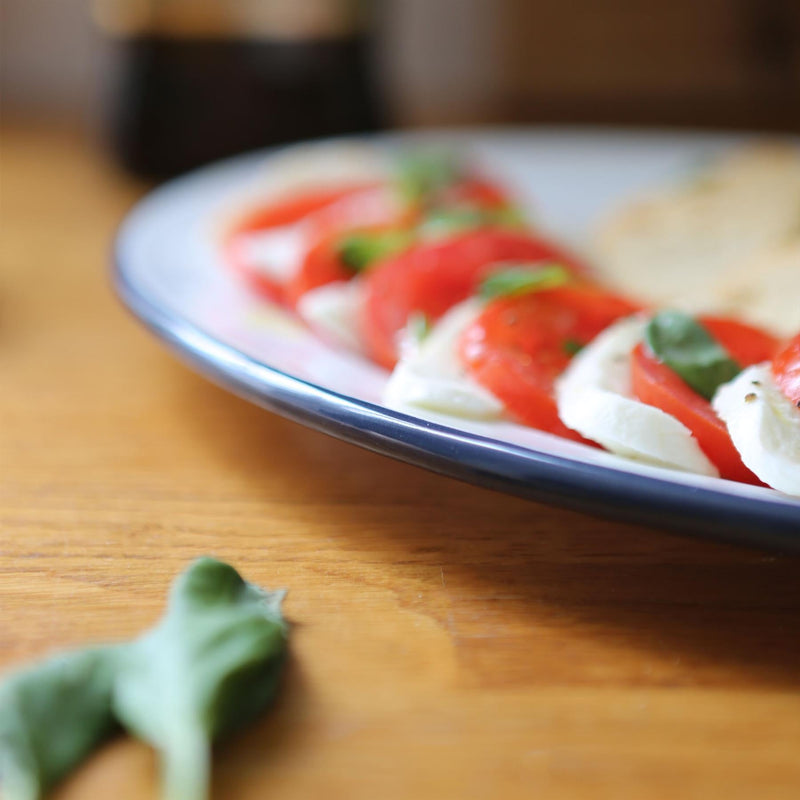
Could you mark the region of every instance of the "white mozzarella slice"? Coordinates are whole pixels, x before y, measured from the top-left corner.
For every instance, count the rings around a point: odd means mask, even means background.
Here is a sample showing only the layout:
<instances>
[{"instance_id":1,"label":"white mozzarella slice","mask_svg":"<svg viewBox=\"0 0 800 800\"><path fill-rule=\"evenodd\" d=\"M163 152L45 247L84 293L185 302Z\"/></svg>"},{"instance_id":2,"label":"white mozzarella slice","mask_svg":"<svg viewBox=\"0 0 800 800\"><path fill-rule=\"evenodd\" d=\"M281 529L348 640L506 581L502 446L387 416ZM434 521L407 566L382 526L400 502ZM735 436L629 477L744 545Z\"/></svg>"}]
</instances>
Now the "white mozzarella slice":
<instances>
[{"instance_id":1,"label":"white mozzarella slice","mask_svg":"<svg viewBox=\"0 0 800 800\"><path fill-rule=\"evenodd\" d=\"M688 428L668 414L633 398L630 383L630 353L642 339L646 320L641 317L631 317L619 321L600 334L575 357L555 386L559 415L565 425L613 452L641 462L718 477L717 470L704 454Z\"/></svg>"},{"instance_id":2,"label":"white mozzarella slice","mask_svg":"<svg viewBox=\"0 0 800 800\"><path fill-rule=\"evenodd\" d=\"M364 295L363 284L357 279L349 281L337 281L312 290L302 295L297 306L298 314L312 329L331 342L359 352L363 349L358 327Z\"/></svg>"},{"instance_id":3,"label":"white mozzarella slice","mask_svg":"<svg viewBox=\"0 0 800 800\"><path fill-rule=\"evenodd\" d=\"M457 353L457 344L462 333L481 311L483 305L477 300L468 300L454 307L440 319L433 329L421 343L414 342L408 334L401 348L402 356L385 388L384 401L387 406L400 410L424 409L471 419L496 419L503 415L504 408L501 402L469 376L460 364Z\"/></svg>"},{"instance_id":4,"label":"white mozzarella slice","mask_svg":"<svg viewBox=\"0 0 800 800\"><path fill-rule=\"evenodd\" d=\"M764 363L748 367L733 380L719 387L712 401L713 408L727 426L732 440L744 463L763 482L776 489L790 495L800 495L800 411L780 391L772 378L769 364Z\"/></svg>"},{"instance_id":5,"label":"white mozzarella slice","mask_svg":"<svg viewBox=\"0 0 800 800\"><path fill-rule=\"evenodd\" d=\"M252 268L260 272L278 284L283 285L293 278L300 268L308 248L308 239L306 226L302 222L257 232L241 234L237 237L237 245L244 261Z\"/></svg>"}]
</instances>

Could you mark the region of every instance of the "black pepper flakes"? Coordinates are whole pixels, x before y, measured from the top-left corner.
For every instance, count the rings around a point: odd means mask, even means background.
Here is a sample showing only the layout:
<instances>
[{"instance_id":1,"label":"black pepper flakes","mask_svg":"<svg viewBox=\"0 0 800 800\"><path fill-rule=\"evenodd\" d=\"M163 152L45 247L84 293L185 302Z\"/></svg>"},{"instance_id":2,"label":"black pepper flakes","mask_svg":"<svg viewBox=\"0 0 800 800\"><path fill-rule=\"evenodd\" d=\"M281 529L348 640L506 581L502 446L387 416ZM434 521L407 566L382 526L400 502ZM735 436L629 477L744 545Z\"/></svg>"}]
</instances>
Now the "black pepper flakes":
<instances>
[{"instance_id":1,"label":"black pepper flakes","mask_svg":"<svg viewBox=\"0 0 800 800\"><path fill-rule=\"evenodd\" d=\"M744 398L745 403L750 403L754 402L757 398L757 394L753 392L749 392L751 393L746 394Z\"/></svg>"}]
</instances>

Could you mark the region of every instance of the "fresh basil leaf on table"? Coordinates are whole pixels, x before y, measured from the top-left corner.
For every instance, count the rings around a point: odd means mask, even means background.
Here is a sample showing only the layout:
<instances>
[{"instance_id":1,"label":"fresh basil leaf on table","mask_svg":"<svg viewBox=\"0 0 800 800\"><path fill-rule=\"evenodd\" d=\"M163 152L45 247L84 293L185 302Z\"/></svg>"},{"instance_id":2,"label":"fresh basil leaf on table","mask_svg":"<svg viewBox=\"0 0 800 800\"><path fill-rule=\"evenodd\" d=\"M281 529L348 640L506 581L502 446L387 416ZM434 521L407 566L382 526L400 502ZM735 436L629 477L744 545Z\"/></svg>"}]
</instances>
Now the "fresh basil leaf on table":
<instances>
[{"instance_id":1,"label":"fresh basil leaf on table","mask_svg":"<svg viewBox=\"0 0 800 800\"><path fill-rule=\"evenodd\" d=\"M174 582L166 612L159 624L131 643L88 649L60 655L12 675L0 687L0 775L6 800L39 800L47 789L80 763L115 727L117 722L158 749L163 763L162 797L166 800L205 800L209 797L210 751L212 741L250 722L263 711L275 695L286 650L287 628L280 611L284 591L267 592L243 580L235 569L214 559L204 558L194 563Z\"/></svg>"},{"instance_id":2,"label":"fresh basil leaf on table","mask_svg":"<svg viewBox=\"0 0 800 800\"><path fill-rule=\"evenodd\" d=\"M274 697L286 647L287 629L280 612L284 591L266 592L243 580L233 567L208 558L195 562L173 585L166 613L158 625L129 646L119 666L114 684L113 707L118 720L133 734L149 742L160 752L164 800L202 800L209 796L211 741L255 719Z\"/></svg>"},{"instance_id":3,"label":"fresh basil leaf on table","mask_svg":"<svg viewBox=\"0 0 800 800\"><path fill-rule=\"evenodd\" d=\"M0 687L0 778L4 796L9 800L36 800L80 762L115 729L111 706L112 689L119 649L115 647L98 647L59 655L11 675Z\"/></svg>"}]
</instances>

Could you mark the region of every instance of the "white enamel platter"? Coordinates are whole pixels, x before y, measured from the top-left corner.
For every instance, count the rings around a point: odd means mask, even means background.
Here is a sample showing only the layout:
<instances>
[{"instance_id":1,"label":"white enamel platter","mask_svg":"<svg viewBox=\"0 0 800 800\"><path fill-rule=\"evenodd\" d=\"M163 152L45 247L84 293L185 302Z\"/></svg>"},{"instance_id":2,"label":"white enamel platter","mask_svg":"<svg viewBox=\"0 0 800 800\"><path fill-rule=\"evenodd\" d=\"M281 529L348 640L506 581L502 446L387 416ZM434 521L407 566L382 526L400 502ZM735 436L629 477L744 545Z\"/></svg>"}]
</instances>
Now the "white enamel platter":
<instances>
[{"instance_id":1,"label":"white enamel platter","mask_svg":"<svg viewBox=\"0 0 800 800\"><path fill-rule=\"evenodd\" d=\"M800 552L800 501L767 489L636 464L603 452L507 422L473 423L442 416L414 417L385 408L379 400L388 374L358 356L333 349L304 329L294 318L249 293L223 266L213 233L224 206L251 184L257 171L269 169L270 152L260 152L221 162L166 184L142 200L122 224L115 248L114 282L119 296L135 315L176 354L213 381L259 405L321 431L418 466L507 493L591 513L759 547ZM515 190L545 229L579 247L591 224L607 209L638 190L675 179L717 153L742 141L742 137L701 134L637 133L604 130L514 129L377 136L367 141L383 149L429 143L470 153L491 173Z\"/></svg>"}]
</instances>

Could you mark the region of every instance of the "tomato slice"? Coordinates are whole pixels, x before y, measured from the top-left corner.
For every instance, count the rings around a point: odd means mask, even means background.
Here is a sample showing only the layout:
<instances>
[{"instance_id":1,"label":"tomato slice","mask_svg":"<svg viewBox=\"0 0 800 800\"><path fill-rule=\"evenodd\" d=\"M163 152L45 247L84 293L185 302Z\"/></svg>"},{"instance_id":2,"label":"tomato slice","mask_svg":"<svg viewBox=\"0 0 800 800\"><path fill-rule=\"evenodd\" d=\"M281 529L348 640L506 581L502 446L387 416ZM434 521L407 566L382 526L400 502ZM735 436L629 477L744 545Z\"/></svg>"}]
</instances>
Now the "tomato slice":
<instances>
[{"instance_id":1,"label":"tomato slice","mask_svg":"<svg viewBox=\"0 0 800 800\"><path fill-rule=\"evenodd\" d=\"M338 246L340 234L332 234L322 238L313 245L306 255L298 272L288 283L285 288L285 301L292 307L296 307L300 298L307 292L336 281L348 281L354 276L354 272L346 267L340 258Z\"/></svg>"},{"instance_id":2,"label":"tomato slice","mask_svg":"<svg viewBox=\"0 0 800 800\"><path fill-rule=\"evenodd\" d=\"M376 184L361 184L319 188L290 195L270 204L254 208L242 216L226 233L223 244L223 251L226 262L259 294L271 300L281 302L284 298L284 287L249 261L242 240L245 235L296 224L304 220L320 218L318 224L320 231L332 230L353 218L357 209L365 209L373 203L344 202L363 195L371 199L379 189Z\"/></svg>"},{"instance_id":3,"label":"tomato slice","mask_svg":"<svg viewBox=\"0 0 800 800\"><path fill-rule=\"evenodd\" d=\"M257 293L271 300L295 305L300 296L307 291L333 281L349 279L354 275L340 266L333 246L336 235L349 230L412 227L418 220L423 210L403 202L389 183L372 182L320 188L289 195L273 203L253 209L239 219L226 234L223 249L226 261ZM250 261L243 239L245 235L300 223L307 225L309 253L300 273L285 286L265 273ZM509 203L508 197L501 189L483 178L469 177L447 187L437 199L437 205L443 208L465 204L485 208L501 207Z\"/></svg>"},{"instance_id":4,"label":"tomato slice","mask_svg":"<svg viewBox=\"0 0 800 800\"><path fill-rule=\"evenodd\" d=\"M253 266L247 255L241 237L233 236L223 242L223 256L226 263L256 294L273 302L280 303L284 302L283 286Z\"/></svg>"},{"instance_id":5,"label":"tomato slice","mask_svg":"<svg viewBox=\"0 0 800 800\"><path fill-rule=\"evenodd\" d=\"M354 229L402 227L412 224L416 217L416 210L401 201L396 191L389 184L380 184L351 192L312 214L309 218L310 234L315 240Z\"/></svg>"},{"instance_id":6,"label":"tomato slice","mask_svg":"<svg viewBox=\"0 0 800 800\"><path fill-rule=\"evenodd\" d=\"M637 311L638 307L629 301L587 283L577 284L499 299L488 304L482 313L463 333L459 347L459 356L471 375L503 402L509 412L525 424L578 441L589 442L563 424L559 418L553 389L556 378L564 371L576 349L586 344L616 320Z\"/></svg>"},{"instance_id":7,"label":"tomato slice","mask_svg":"<svg viewBox=\"0 0 800 800\"><path fill-rule=\"evenodd\" d=\"M398 358L398 337L413 312L422 312L431 320L436 320L452 306L472 295L484 277L491 272L506 267L509 261L556 261L581 274L585 269L575 258L553 243L527 233L482 228L465 232L444 240L420 243L395 257L388 259L367 274L365 281L365 300L362 321L363 334L369 355L381 365L392 369Z\"/></svg>"},{"instance_id":8,"label":"tomato slice","mask_svg":"<svg viewBox=\"0 0 800 800\"><path fill-rule=\"evenodd\" d=\"M763 485L743 463L731 440L724 422L714 413L710 402L690 388L677 374L651 354L645 345L641 344L634 349L631 362L632 389L636 397L643 402L656 407L675 417L689 429L706 455L718 469L722 477L741 482ZM734 320L704 317L700 321L714 337L742 367L769 360L776 348L776 340L767 333Z\"/></svg>"},{"instance_id":9,"label":"tomato slice","mask_svg":"<svg viewBox=\"0 0 800 800\"><path fill-rule=\"evenodd\" d=\"M342 233L356 231L411 230L420 217L421 209L402 205L386 186L349 195L316 212L309 217L310 235L316 242L309 252L299 272L286 287L286 300L295 307L302 294L331 282L348 280L354 277L354 272L342 266L337 250ZM438 200L440 208L465 204L471 207L500 208L507 206L508 199L501 189L482 179L470 178L450 186Z\"/></svg>"},{"instance_id":10,"label":"tomato slice","mask_svg":"<svg viewBox=\"0 0 800 800\"><path fill-rule=\"evenodd\" d=\"M297 223L308 216L325 208L350 195L374 188L374 184L350 184L345 186L323 187L288 195L266 205L254 208L241 217L230 231L230 235L254 232Z\"/></svg>"},{"instance_id":11,"label":"tomato slice","mask_svg":"<svg viewBox=\"0 0 800 800\"><path fill-rule=\"evenodd\" d=\"M700 320L709 333L723 346L737 363L744 367L771 359L777 348L778 342L774 336L758 328L743 323L733 319L710 316L703 316Z\"/></svg>"},{"instance_id":12,"label":"tomato slice","mask_svg":"<svg viewBox=\"0 0 800 800\"><path fill-rule=\"evenodd\" d=\"M798 334L780 351L773 361L772 366L772 372L778 386L783 393L796 407L800 408L800 334Z\"/></svg>"},{"instance_id":13,"label":"tomato slice","mask_svg":"<svg viewBox=\"0 0 800 800\"><path fill-rule=\"evenodd\" d=\"M487 179L480 177L474 176L465 178L442 191L441 196L437 198L437 205L445 207L454 206L468 206L489 209L501 208L512 204L511 198L507 192Z\"/></svg>"}]
</instances>

